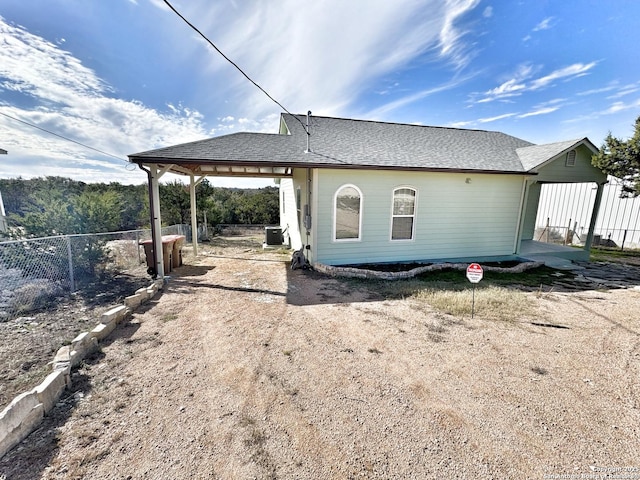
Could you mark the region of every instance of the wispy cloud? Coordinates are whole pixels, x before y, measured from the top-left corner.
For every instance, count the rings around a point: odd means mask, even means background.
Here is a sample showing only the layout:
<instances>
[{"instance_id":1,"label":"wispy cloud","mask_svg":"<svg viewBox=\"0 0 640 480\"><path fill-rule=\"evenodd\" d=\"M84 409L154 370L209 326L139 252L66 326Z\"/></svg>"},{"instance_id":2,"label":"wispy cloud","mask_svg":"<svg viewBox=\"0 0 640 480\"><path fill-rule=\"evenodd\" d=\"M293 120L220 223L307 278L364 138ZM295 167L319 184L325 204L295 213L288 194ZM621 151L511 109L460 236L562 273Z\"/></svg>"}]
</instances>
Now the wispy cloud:
<instances>
[{"instance_id":1,"label":"wispy cloud","mask_svg":"<svg viewBox=\"0 0 640 480\"><path fill-rule=\"evenodd\" d=\"M524 113L516 112L511 112L490 117L486 117L473 120L461 121L451 123L447 125L454 128L459 128L472 127L481 124L489 123L509 118L522 119L553 113L570 104L571 102L564 98L556 98L533 106L530 110Z\"/></svg>"},{"instance_id":2,"label":"wispy cloud","mask_svg":"<svg viewBox=\"0 0 640 480\"><path fill-rule=\"evenodd\" d=\"M492 117L482 118L481 118L476 121L479 123L488 123L493 122L504 119L513 117L517 115L516 113L508 113Z\"/></svg>"},{"instance_id":3,"label":"wispy cloud","mask_svg":"<svg viewBox=\"0 0 640 480\"><path fill-rule=\"evenodd\" d=\"M582 96L586 96L609 92L615 90L619 88L619 86L616 81L616 83L603 87L592 89L587 90L585 91L579 92L575 95Z\"/></svg>"},{"instance_id":4,"label":"wispy cloud","mask_svg":"<svg viewBox=\"0 0 640 480\"><path fill-rule=\"evenodd\" d=\"M466 82L475 75L472 74L461 77L455 78L444 84L431 88L422 90L395 100L369 111L364 114L365 117L371 119L379 119L383 117L388 113L421 100L429 96L449 90L450 90Z\"/></svg>"},{"instance_id":5,"label":"wispy cloud","mask_svg":"<svg viewBox=\"0 0 640 480\"><path fill-rule=\"evenodd\" d=\"M605 115L615 114L625 110L636 109L640 107L640 98L634 101L624 102L615 102L606 109L599 113Z\"/></svg>"},{"instance_id":6,"label":"wispy cloud","mask_svg":"<svg viewBox=\"0 0 640 480\"><path fill-rule=\"evenodd\" d=\"M456 26L456 20L463 15L474 8L479 4L479 0L449 0L445 3L447 7L444 12L443 23L440 33L441 56L449 57L460 67L464 66L468 63L469 53L465 48L461 40L465 32Z\"/></svg>"},{"instance_id":7,"label":"wispy cloud","mask_svg":"<svg viewBox=\"0 0 640 480\"><path fill-rule=\"evenodd\" d=\"M556 106L554 107L545 107L536 109L530 112L518 115L517 118L524 118L541 115L548 114L557 111L560 107Z\"/></svg>"},{"instance_id":8,"label":"wispy cloud","mask_svg":"<svg viewBox=\"0 0 640 480\"><path fill-rule=\"evenodd\" d=\"M360 94L381 77L400 70L418 57L424 56L426 61L459 67L469 60L471 47L465 41L467 31L462 17L479 4L479 0L401 0L397 2L370 0L363 9L362 3L334 0L306 3L303 9L297 0L270 2L247 0L236 4L234 10L220 4L187 4L183 13L189 18L253 78L291 111L304 112L310 109L319 114L336 114L348 111ZM243 116L259 117L273 112L275 108L262 94L249 86L239 74L225 76L232 79L216 89L201 92L205 101L217 102L221 98L232 99ZM228 72L231 67L210 49L207 64L212 73ZM186 36L180 45L181 49L201 51L201 44Z\"/></svg>"},{"instance_id":9,"label":"wispy cloud","mask_svg":"<svg viewBox=\"0 0 640 480\"><path fill-rule=\"evenodd\" d=\"M534 33L535 32L545 30L552 28L552 24L556 18L552 17L548 17L544 19L533 28Z\"/></svg>"},{"instance_id":10,"label":"wispy cloud","mask_svg":"<svg viewBox=\"0 0 640 480\"><path fill-rule=\"evenodd\" d=\"M618 91L613 94L606 97L608 99L614 99L621 98L628 95L633 94L640 91L640 86L639 82L634 84L627 85L619 87Z\"/></svg>"},{"instance_id":11,"label":"wispy cloud","mask_svg":"<svg viewBox=\"0 0 640 480\"><path fill-rule=\"evenodd\" d=\"M555 17L547 17L540 22L532 29L530 33L523 37L523 42L529 42L533 37L531 33L537 32L550 29L554 26L555 22Z\"/></svg>"},{"instance_id":12,"label":"wispy cloud","mask_svg":"<svg viewBox=\"0 0 640 480\"><path fill-rule=\"evenodd\" d=\"M554 81L561 80L568 81L587 74L592 69L597 65L597 62L591 62L586 64L580 63L573 64L553 71L546 75L535 78L531 78L534 72L540 69L529 65L521 65L513 75L512 77L505 81L497 87L484 92L481 99L475 100L475 103L485 103L522 95L525 92L537 90L551 86Z\"/></svg>"},{"instance_id":13,"label":"wispy cloud","mask_svg":"<svg viewBox=\"0 0 640 480\"><path fill-rule=\"evenodd\" d=\"M545 87L553 82L553 81L561 79L570 79L585 75L586 75L589 70L596 66L597 62L591 62L587 64L578 63L556 70L545 76L533 80L530 84L531 89L537 89Z\"/></svg>"}]
</instances>

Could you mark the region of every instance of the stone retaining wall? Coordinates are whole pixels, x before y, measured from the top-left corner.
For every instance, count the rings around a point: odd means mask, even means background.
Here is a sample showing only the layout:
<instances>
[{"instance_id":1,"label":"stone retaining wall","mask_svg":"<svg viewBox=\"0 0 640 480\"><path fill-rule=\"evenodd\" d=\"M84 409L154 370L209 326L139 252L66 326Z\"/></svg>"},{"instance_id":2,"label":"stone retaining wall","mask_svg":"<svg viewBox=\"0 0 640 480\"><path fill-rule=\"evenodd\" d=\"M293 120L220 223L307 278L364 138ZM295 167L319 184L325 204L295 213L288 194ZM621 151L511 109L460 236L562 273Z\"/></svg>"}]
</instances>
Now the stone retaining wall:
<instances>
[{"instance_id":1,"label":"stone retaining wall","mask_svg":"<svg viewBox=\"0 0 640 480\"><path fill-rule=\"evenodd\" d=\"M104 339L116 328L119 323L128 318L137 307L153 298L159 290L163 289L163 280L157 280L148 287L137 290L134 295L125 298L124 304L110 309L101 315L100 322L93 330L79 334L70 344L60 348L53 359L53 372L46 377L41 384L31 390L16 397L0 414L0 458L30 434L40 424L43 419L55 406L65 389L71 386L71 369L79 365L82 360L97 347L99 342Z\"/></svg>"}]
</instances>

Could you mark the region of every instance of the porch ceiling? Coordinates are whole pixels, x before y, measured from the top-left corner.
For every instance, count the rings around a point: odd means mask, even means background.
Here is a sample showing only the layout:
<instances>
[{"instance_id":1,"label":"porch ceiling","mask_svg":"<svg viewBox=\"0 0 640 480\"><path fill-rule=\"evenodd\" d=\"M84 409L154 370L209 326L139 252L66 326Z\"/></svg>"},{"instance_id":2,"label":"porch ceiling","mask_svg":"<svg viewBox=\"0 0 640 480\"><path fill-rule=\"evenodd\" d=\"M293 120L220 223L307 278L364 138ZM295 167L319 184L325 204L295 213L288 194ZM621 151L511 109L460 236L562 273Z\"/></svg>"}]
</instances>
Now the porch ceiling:
<instances>
[{"instance_id":1,"label":"porch ceiling","mask_svg":"<svg viewBox=\"0 0 640 480\"><path fill-rule=\"evenodd\" d=\"M143 166L155 165L165 173L171 173L179 175L239 177L254 177L275 178L290 177L292 174L292 168L288 166L263 164L265 165L247 165L239 162L219 163L213 163L209 161L201 162L178 163L162 163L156 162L142 163Z\"/></svg>"}]
</instances>

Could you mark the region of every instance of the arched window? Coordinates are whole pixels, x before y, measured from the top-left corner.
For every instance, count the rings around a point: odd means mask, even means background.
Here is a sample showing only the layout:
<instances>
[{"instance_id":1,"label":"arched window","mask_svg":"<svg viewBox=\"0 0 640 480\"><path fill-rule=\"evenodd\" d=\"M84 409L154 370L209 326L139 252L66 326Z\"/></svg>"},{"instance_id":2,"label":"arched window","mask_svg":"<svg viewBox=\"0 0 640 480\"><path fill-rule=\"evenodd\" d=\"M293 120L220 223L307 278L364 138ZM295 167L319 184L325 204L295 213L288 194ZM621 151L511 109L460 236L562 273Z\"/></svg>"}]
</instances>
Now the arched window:
<instances>
[{"instance_id":1,"label":"arched window","mask_svg":"<svg viewBox=\"0 0 640 480\"><path fill-rule=\"evenodd\" d=\"M414 225L416 197L416 189L405 187L394 189L393 196L392 227L391 232L391 240L412 240L414 235Z\"/></svg>"},{"instance_id":2,"label":"arched window","mask_svg":"<svg viewBox=\"0 0 640 480\"><path fill-rule=\"evenodd\" d=\"M344 185L337 190L334 200L334 240L360 240L361 231L362 193L355 185Z\"/></svg>"}]
</instances>

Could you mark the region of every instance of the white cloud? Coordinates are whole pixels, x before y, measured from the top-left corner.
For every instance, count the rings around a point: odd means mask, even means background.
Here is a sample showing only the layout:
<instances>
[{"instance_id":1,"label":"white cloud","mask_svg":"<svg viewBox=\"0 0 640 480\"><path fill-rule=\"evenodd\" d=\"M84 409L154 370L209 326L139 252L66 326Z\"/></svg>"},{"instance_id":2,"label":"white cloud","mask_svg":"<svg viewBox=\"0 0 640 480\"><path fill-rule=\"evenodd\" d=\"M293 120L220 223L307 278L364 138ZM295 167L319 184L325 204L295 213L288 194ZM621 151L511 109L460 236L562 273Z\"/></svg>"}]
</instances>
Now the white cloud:
<instances>
[{"instance_id":1,"label":"white cloud","mask_svg":"<svg viewBox=\"0 0 640 480\"><path fill-rule=\"evenodd\" d=\"M608 108L600 113L604 115L616 114L622 111L633 109L637 109L640 105L640 99L626 103L624 102L615 102Z\"/></svg>"},{"instance_id":2,"label":"white cloud","mask_svg":"<svg viewBox=\"0 0 640 480\"><path fill-rule=\"evenodd\" d=\"M478 119L479 124L480 123L488 123L500 120L507 118L513 117L517 115L516 113L507 113L505 114L504 114L492 117Z\"/></svg>"},{"instance_id":3,"label":"white cloud","mask_svg":"<svg viewBox=\"0 0 640 480\"><path fill-rule=\"evenodd\" d=\"M447 125L448 127L453 128L467 128L475 124L475 122L471 121L460 121L458 122L454 122Z\"/></svg>"},{"instance_id":4,"label":"white cloud","mask_svg":"<svg viewBox=\"0 0 640 480\"><path fill-rule=\"evenodd\" d=\"M0 38L7 48L0 49L0 88L10 93L37 105L33 108L13 106L0 101L0 112L125 159L128 154L165 145L189 141L208 136L200 112L180 106L168 105L166 112L160 112L135 101L127 101L113 97L113 89L70 53L18 26L8 24L0 17ZM0 115L0 129L7 137L6 145L12 145L12 156L4 163L12 165L16 172L29 176L28 163L20 163L21 154L34 158L47 158L73 166L53 168L59 176L66 172L77 174L82 165L87 167L84 179L97 169L103 172L114 165L123 166L118 161L64 140L42 132ZM43 175L50 171L46 162L39 165L36 175ZM94 181L103 179L99 176Z\"/></svg>"},{"instance_id":5,"label":"white cloud","mask_svg":"<svg viewBox=\"0 0 640 480\"><path fill-rule=\"evenodd\" d=\"M483 10L483 14L482 14L484 18L491 18L493 15L493 8L492 6L488 6Z\"/></svg>"},{"instance_id":6,"label":"white cloud","mask_svg":"<svg viewBox=\"0 0 640 480\"><path fill-rule=\"evenodd\" d=\"M615 99L623 97L640 91L640 85L636 83L636 84L627 85L619 88L617 92L605 98L609 99Z\"/></svg>"},{"instance_id":7,"label":"white cloud","mask_svg":"<svg viewBox=\"0 0 640 480\"><path fill-rule=\"evenodd\" d=\"M531 82L530 89L538 89L546 86L556 80L562 79L573 78L584 75L591 69L596 66L597 62L592 62L587 64L577 63L554 71L546 76L538 78Z\"/></svg>"},{"instance_id":8,"label":"white cloud","mask_svg":"<svg viewBox=\"0 0 640 480\"><path fill-rule=\"evenodd\" d=\"M554 19L554 17L548 17L544 19L533 28L534 32L538 31L547 30L551 28L552 28L551 22L552 23Z\"/></svg>"},{"instance_id":9,"label":"white cloud","mask_svg":"<svg viewBox=\"0 0 640 480\"><path fill-rule=\"evenodd\" d=\"M579 92L575 95L581 96L585 96L609 92L619 88L619 87L616 82L614 84L599 88L591 89L581 92Z\"/></svg>"},{"instance_id":10,"label":"white cloud","mask_svg":"<svg viewBox=\"0 0 640 480\"><path fill-rule=\"evenodd\" d=\"M555 106L557 107L549 107L539 108L530 112L523 114L518 115L517 118L525 118L535 116L552 113L553 112L557 111L560 107Z\"/></svg>"},{"instance_id":11,"label":"white cloud","mask_svg":"<svg viewBox=\"0 0 640 480\"><path fill-rule=\"evenodd\" d=\"M540 89L551 86L555 80L570 80L585 75L598 64L595 62L591 62L586 64L581 63L577 63L555 70L548 74L537 78L531 79L534 73L540 69L528 64L521 65L512 76L497 87L484 92L483 97L475 101L475 103L485 103L522 95L526 92Z\"/></svg>"},{"instance_id":12,"label":"white cloud","mask_svg":"<svg viewBox=\"0 0 640 480\"><path fill-rule=\"evenodd\" d=\"M459 17L474 9L478 4L480 0L448 0L446 3L448 7L445 12L443 25L440 32L441 48L441 55L447 57L451 57L458 66L465 66L468 61L468 53L463 47L461 39L465 34L455 24Z\"/></svg>"}]
</instances>

